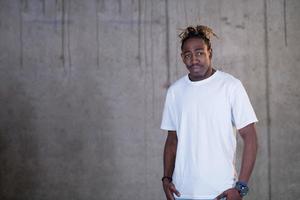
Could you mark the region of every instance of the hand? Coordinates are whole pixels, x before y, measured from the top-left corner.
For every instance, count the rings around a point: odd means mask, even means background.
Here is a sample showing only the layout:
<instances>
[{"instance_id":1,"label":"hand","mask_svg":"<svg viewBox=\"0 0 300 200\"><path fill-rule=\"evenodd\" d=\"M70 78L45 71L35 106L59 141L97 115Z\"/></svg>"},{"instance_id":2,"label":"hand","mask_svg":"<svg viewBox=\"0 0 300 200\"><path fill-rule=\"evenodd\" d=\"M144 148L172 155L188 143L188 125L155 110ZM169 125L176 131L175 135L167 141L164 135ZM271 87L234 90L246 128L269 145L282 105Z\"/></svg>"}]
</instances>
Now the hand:
<instances>
[{"instance_id":1,"label":"hand","mask_svg":"<svg viewBox=\"0 0 300 200\"><path fill-rule=\"evenodd\" d=\"M229 189L223 192L223 193L216 197L216 200L220 200L224 197L226 197L226 200L242 200L242 198L237 189L233 188Z\"/></svg>"},{"instance_id":2,"label":"hand","mask_svg":"<svg viewBox=\"0 0 300 200\"><path fill-rule=\"evenodd\" d=\"M180 194L178 190L177 192L177 189L176 189L174 184L173 183L168 181L169 180L165 180L164 182L163 180L163 187L167 200L175 200L173 193L174 194L175 192L176 196L178 196L179 198Z\"/></svg>"}]
</instances>

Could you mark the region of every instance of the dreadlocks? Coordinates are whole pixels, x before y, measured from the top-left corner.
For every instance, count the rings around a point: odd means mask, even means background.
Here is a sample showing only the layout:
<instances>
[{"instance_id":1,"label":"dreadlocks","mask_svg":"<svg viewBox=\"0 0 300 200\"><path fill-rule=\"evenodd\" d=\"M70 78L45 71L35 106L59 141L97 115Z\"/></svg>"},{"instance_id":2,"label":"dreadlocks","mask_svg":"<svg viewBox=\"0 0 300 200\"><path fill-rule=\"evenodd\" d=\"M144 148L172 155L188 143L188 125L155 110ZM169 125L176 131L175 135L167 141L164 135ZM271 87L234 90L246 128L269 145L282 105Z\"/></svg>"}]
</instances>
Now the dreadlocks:
<instances>
[{"instance_id":1,"label":"dreadlocks","mask_svg":"<svg viewBox=\"0 0 300 200\"><path fill-rule=\"evenodd\" d=\"M183 49L183 46L186 41L191 38L198 38L203 40L207 46L208 50L211 50L212 53L210 38L211 40L212 36L213 36L217 37L217 36L213 31L212 29L206 26L200 25L194 27L192 26L190 26L183 30L179 35L182 44L181 45L181 49Z\"/></svg>"}]
</instances>

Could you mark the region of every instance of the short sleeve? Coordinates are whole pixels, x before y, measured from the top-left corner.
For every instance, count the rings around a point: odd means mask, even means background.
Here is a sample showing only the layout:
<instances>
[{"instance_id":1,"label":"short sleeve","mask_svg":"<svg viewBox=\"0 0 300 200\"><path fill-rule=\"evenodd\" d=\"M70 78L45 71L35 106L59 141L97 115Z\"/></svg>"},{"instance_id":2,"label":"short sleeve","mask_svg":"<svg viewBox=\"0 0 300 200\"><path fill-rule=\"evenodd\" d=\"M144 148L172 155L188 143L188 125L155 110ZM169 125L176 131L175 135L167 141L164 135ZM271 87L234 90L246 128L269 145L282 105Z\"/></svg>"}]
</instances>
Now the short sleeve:
<instances>
[{"instance_id":1,"label":"short sleeve","mask_svg":"<svg viewBox=\"0 0 300 200\"><path fill-rule=\"evenodd\" d=\"M176 130L175 117L175 104L174 95L171 90L171 88L169 88L167 93L165 102L164 107L162 118L161 126L160 128L164 130Z\"/></svg>"},{"instance_id":2,"label":"short sleeve","mask_svg":"<svg viewBox=\"0 0 300 200\"><path fill-rule=\"evenodd\" d=\"M250 124L258 121L248 96L245 89L240 81L238 81L235 86L234 85L233 91L231 94L231 105L232 121L236 128L240 129Z\"/></svg>"}]
</instances>

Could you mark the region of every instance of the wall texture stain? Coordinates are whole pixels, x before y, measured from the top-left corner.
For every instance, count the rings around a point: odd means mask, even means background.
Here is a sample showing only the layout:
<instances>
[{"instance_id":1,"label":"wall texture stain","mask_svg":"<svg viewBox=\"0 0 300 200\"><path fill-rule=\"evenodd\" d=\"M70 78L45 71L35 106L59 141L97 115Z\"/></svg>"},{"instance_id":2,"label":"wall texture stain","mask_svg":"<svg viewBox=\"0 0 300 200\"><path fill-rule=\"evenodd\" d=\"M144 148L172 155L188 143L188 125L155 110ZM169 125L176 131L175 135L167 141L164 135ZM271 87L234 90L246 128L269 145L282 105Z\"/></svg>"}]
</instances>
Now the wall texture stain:
<instances>
[{"instance_id":1,"label":"wall texture stain","mask_svg":"<svg viewBox=\"0 0 300 200\"><path fill-rule=\"evenodd\" d=\"M166 40L166 48L165 46L166 52L166 68L167 66L166 75L166 82L164 86L166 88L168 88L170 85L171 84L170 79L170 62L169 62L171 58L170 57L170 53L169 48L170 44L169 31L169 17L168 4L168 0L165 0L165 16L166 32L165 30L166 37L165 42Z\"/></svg>"},{"instance_id":2,"label":"wall texture stain","mask_svg":"<svg viewBox=\"0 0 300 200\"><path fill-rule=\"evenodd\" d=\"M68 67L69 73L67 74L71 74L72 70L72 61L71 48L71 44L70 33L71 35L70 28L71 24L69 23L67 23L67 43L68 59L68 65L69 69ZM71 9L70 0L68 0L67 18L66 21L68 21L69 21L70 17ZM64 21L65 23L65 20L63 20Z\"/></svg>"},{"instance_id":3,"label":"wall texture stain","mask_svg":"<svg viewBox=\"0 0 300 200\"><path fill-rule=\"evenodd\" d=\"M20 3L18 12L19 14L19 38L20 48L19 53L20 67L22 70L23 66L23 19L22 15L23 9L22 0L21 3Z\"/></svg>"},{"instance_id":4,"label":"wall texture stain","mask_svg":"<svg viewBox=\"0 0 300 200\"><path fill-rule=\"evenodd\" d=\"M62 62L63 67L65 70L65 23L64 25L65 19L65 0L61 0L61 54L60 58Z\"/></svg>"},{"instance_id":5,"label":"wall texture stain","mask_svg":"<svg viewBox=\"0 0 300 200\"><path fill-rule=\"evenodd\" d=\"M286 0L283 0L283 10L284 24L284 36L285 46L289 45L287 43L287 25L286 12L287 8L286 7Z\"/></svg>"},{"instance_id":6,"label":"wall texture stain","mask_svg":"<svg viewBox=\"0 0 300 200\"><path fill-rule=\"evenodd\" d=\"M272 192L271 167L271 155L272 157L271 150L271 136L270 127L271 123L270 112L270 89L269 60L269 40L268 35L269 37L268 27L269 29L268 22L268 7L267 0L264 0L264 38L265 42L264 45L264 49L265 55L264 53L265 59L265 79L266 89L265 93L266 105L267 128L267 136L268 152L268 172L267 176L268 180L268 199L271 200L272 198Z\"/></svg>"}]
</instances>

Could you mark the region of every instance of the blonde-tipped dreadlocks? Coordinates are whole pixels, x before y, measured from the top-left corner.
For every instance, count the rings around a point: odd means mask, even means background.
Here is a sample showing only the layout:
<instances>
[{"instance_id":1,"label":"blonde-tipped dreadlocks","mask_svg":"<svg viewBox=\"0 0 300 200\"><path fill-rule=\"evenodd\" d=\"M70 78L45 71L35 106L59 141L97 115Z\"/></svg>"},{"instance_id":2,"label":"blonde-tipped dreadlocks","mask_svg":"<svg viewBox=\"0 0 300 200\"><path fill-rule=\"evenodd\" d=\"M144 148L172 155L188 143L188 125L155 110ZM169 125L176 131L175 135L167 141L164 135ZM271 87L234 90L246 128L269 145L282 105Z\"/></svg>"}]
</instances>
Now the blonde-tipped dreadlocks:
<instances>
[{"instance_id":1,"label":"blonde-tipped dreadlocks","mask_svg":"<svg viewBox=\"0 0 300 200\"><path fill-rule=\"evenodd\" d=\"M183 46L186 41L191 38L199 38L203 40L207 46L208 50L210 50L212 51L211 47L211 43L210 41L213 36L218 38L216 34L214 33L212 29L206 26L200 25L194 27L192 26L190 26L183 30L179 35L182 44L181 45L181 49L183 49Z\"/></svg>"}]
</instances>

